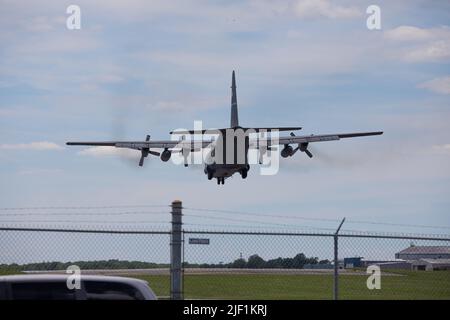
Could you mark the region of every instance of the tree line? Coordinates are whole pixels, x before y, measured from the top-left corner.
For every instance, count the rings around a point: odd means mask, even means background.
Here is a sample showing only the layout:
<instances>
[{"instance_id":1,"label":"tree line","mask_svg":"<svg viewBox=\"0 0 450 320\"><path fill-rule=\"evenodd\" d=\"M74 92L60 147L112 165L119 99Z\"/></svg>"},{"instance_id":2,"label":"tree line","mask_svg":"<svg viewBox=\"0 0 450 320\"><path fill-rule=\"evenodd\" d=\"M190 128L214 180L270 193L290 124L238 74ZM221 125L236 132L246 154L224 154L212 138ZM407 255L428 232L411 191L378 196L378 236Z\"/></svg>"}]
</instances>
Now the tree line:
<instances>
[{"instance_id":1,"label":"tree line","mask_svg":"<svg viewBox=\"0 0 450 320\"><path fill-rule=\"evenodd\" d=\"M138 261L133 261L112 259L110 260L86 261L60 262L56 261L21 264L0 264L0 269L4 270L6 269L22 271L39 271L64 270L72 265L76 265L83 270L116 269L140 269L163 268L167 268L171 265L167 264ZM291 258L283 258L281 257L273 259L265 260L257 254L251 255L247 260L242 258L237 259L229 263L194 263L184 262L183 266L193 268L247 268L251 269L266 268L297 269L301 269L308 265L320 265L325 266L331 263L328 259L320 260L316 257L306 257L302 252Z\"/></svg>"},{"instance_id":2,"label":"tree line","mask_svg":"<svg viewBox=\"0 0 450 320\"><path fill-rule=\"evenodd\" d=\"M193 264L186 262L184 263L184 267L213 268L246 268L250 269L269 268L292 269L303 269L306 265L313 266L319 265L323 266L332 264L328 259L321 260L317 257L306 257L302 252L291 258L283 258L281 257L273 259L265 260L257 254L251 255L247 260L242 258L237 259L230 263L208 264L205 263L201 264Z\"/></svg>"},{"instance_id":3,"label":"tree line","mask_svg":"<svg viewBox=\"0 0 450 320\"><path fill-rule=\"evenodd\" d=\"M86 261L60 262L55 261L49 262L45 262L21 264L0 264L0 269L11 269L23 271L31 270L35 271L56 270L63 270L67 269L70 265L77 265L81 270L116 269L140 269L161 268L165 268L169 267L169 264L162 264L149 262L137 261L132 261L112 259L110 260Z\"/></svg>"}]
</instances>

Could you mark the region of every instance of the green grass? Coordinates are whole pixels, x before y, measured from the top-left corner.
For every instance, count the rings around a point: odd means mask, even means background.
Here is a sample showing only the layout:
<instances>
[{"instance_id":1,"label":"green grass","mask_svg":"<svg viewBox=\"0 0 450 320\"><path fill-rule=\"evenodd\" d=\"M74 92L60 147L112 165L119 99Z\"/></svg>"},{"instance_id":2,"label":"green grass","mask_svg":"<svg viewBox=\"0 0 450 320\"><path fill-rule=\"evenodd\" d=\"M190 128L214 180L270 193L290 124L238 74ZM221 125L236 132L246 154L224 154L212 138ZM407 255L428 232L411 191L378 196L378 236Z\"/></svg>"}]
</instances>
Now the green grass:
<instances>
[{"instance_id":1,"label":"green grass","mask_svg":"<svg viewBox=\"0 0 450 320\"><path fill-rule=\"evenodd\" d=\"M333 285L333 279L331 275L186 275L184 286L185 298L190 299L315 299L332 299ZM366 286L367 276L347 275L339 276L340 286L340 299L450 299L450 271L436 271L434 272L402 272L400 276L386 276L382 277L380 290L369 290ZM169 276L142 276L138 278L147 280L152 288L158 296L169 296Z\"/></svg>"},{"instance_id":2,"label":"green grass","mask_svg":"<svg viewBox=\"0 0 450 320\"><path fill-rule=\"evenodd\" d=\"M21 271L16 269L12 269L10 268L6 269L0 268L0 276L5 275L10 275L21 274Z\"/></svg>"},{"instance_id":3,"label":"green grass","mask_svg":"<svg viewBox=\"0 0 450 320\"><path fill-rule=\"evenodd\" d=\"M366 286L367 277L357 277L362 278L360 281L356 280L351 276L340 276L341 292L342 299L386 299L390 300L397 299L450 299L450 271L394 271L390 273L397 273L401 276L382 276L380 290L368 290Z\"/></svg>"},{"instance_id":4,"label":"green grass","mask_svg":"<svg viewBox=\"0 0 450 320\"><path fill-rule=\"evenodd\" d=\"M220 275L185 275L184 280L185 299L302 299L332 299L333 285L333 275L244 275L222 274ZM339 280L340 299L450 299L450 271L421 271L417 272L407 271L391 271L399 276L381 276L381 290L369 290L366 286L367 276L353 275L340 275ZM135 276L148 282L158 297L168 297L170 285L169 276ZM17 274L21 272L12 269L0 270L0 275Z\"/></svg>"}]
</instances>

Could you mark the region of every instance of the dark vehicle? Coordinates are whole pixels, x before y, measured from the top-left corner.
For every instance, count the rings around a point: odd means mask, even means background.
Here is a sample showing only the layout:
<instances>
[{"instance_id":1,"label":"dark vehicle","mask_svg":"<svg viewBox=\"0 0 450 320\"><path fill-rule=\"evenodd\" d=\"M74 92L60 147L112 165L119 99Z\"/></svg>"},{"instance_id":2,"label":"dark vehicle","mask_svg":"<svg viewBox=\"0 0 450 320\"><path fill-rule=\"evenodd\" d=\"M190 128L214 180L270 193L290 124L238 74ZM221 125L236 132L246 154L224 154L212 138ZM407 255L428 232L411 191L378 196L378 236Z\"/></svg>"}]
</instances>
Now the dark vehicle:
<instances>
[{"instance_id":1,"label":"dark vehicle","mask_svg":"<svg viewBox=\"0 0 450 320\"><path fill-rule=\"evenodd\" d=\"M68 275L11 275L9 276L0 276L0 300L156 300L156 297L146 281L132 278L109 276L81 275L81 289L69 289L67 283Z\"/></svg>"}]
</instances>

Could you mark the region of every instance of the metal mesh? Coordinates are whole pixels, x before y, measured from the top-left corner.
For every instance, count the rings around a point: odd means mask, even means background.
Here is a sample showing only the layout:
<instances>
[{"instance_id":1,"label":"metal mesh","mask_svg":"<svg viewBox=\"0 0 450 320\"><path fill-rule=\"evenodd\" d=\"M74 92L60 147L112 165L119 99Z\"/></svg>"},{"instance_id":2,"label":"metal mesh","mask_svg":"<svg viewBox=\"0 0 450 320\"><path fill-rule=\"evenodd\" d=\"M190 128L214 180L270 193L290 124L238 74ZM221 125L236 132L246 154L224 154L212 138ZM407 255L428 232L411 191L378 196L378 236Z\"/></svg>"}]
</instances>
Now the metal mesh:
<instances>
[{"instance_id":1,"label":"metal mesh","mask_svg":"<svg viewBox=\"0 0 450 320\"><path fill-rule=\"evenodd\" d=\"M50 231L22 231L0 230L0 274L35 273L65 273L66 268L71 265L76 265L80 267L83 274L93 274L127 276L143 279L148 281L155 294L160 297L169 297L169 281L170 249L169 244L170 234L146 232L142 234L138 233L123 233L62 231L58 232Z\"/></svg>"},{"instance_id":2,"label":"metal mesh","mask_svg":"<svg viewBox=\"0 0 450 320\"><path fill-rule=\"evenodd\" d=\"M334 299L334 234L326 234L251 232L229 232L185 230L183 234L184 299ZM112 230L16 230L3 227L0 231L0 274L9 274L29 272L64 272L69 265L76 264L81 268L82 273L129 276L147 280L151 287L160 298L170 297L170 231L147 231L143 232ZM394 237L375 235L342 235L338 237L338 298L343 299L450 299L450 272L444 262L448 257L433 253L436 248L449 251L450 239ZM381 269L380 289L372 288L376 283L372 273L367 274L367 267L375 265ZM193 244L199 239L208 239L208 244Z\"/></svg>"},{"instance_id":3,"label":"metal mesh","mask_svg":"<svg viewBox=\"0 0 450 320\"><path fill-rule=\"evenodd\" d=\"M450 299L450 273L449 258L441 254L429 254L435 252L450 251L450 241L444 241L414 239L380 238L363 238L345 237L339 236L340 273L339 278L339 298L345 299ZM371 265L380 270L379 289L375 287L377 281L373 278L368 279L373 272L367 273L367 270ZM400 253L404 251L417 253L414 256Z\"/></svg>"},{"instance_id":4,"label":"metal mesh","mask_svg":"<svg viewBox=\"0 0 450 320\"><path fill-rule=\"evenodd\" d=\"M205 234L187 233L185 237L185 245L184 260L185 298L240 299L331 299L333 282L331 261L333 254L333 243L330 237L251 234ZM210 245L188 244L191 238L208 238Z\"/></svg>"}]
</instances>

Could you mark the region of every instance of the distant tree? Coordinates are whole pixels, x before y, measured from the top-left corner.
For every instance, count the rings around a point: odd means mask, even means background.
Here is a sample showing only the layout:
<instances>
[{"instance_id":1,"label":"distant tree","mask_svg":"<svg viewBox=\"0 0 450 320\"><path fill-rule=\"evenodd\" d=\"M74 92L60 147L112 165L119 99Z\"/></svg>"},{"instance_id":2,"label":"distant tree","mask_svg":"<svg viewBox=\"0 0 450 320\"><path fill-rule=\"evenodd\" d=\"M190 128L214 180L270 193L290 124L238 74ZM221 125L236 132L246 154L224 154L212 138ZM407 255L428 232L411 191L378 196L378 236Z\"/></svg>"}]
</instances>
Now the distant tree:
<instances>
[{"instance_id":1,"label":"distant tree","mask_svg":"<svg viewBox=\"0 0 450 320\"><path fill-rule=\"evenodd\" d=\"M240 259L236 259L231 265L232 268L246 268L247 264L247 262L242 258L238 258Z\"/></svg>"},{"instance_id":2,"label":"distant tree","mask_svg":"<svg viewBox=\"0 0 450 320\"><path fill-rule=\"evenodd\" d=\"M266 263L266 268L283 268L283 258L279 257L279 258L268 260Z\"/></svg>"},{"instance_id":3,"label":"distant tree","mask_svg":"<svg viewBox=\"0 0 450 320\"><path fill-rule=\"evenodd\" d=\"M329 264L332 262L330 260L326 259L322 260L321 261L320 259L319 264L323 265L324 264Z\"/></svg>"},{"instance_id":4,"label":"distant tree","mask_svg":"<svg viewBox=\"0 0 450 320\"><path fill-rule=\"evenodd\" d=\"M282 258L281 260L281 264L282 268L289 269L289 268L293 268L295 267L294 264L294 260L291 258Z\"/></svg>"},{"instance_id":5,"label":"distant tree","mask_svg":"<svg viewBox=\"0 0 450 320\"><path fill-rule=\"evenodd\" d=\"M308 263L306 256L303 253L299 253L292 259L292 263L291 268L296 268L301 269L305 266L304 265Z\"/></svg>"},{"instance_id":6,"label":"distant tree","mask_svg":"<svg viewBox=\"0 0 450 320\"><path fill-rule=\"evenodd\" d=\"M264 268L266 261L256 254L250 256L247 263L247 268Z\"/></svg>"}]
</instances>

